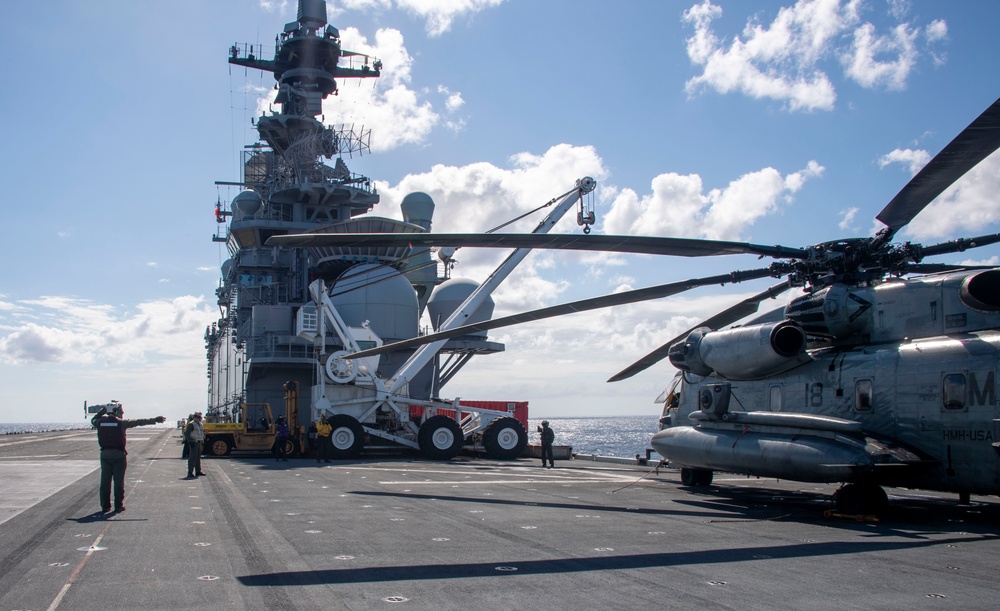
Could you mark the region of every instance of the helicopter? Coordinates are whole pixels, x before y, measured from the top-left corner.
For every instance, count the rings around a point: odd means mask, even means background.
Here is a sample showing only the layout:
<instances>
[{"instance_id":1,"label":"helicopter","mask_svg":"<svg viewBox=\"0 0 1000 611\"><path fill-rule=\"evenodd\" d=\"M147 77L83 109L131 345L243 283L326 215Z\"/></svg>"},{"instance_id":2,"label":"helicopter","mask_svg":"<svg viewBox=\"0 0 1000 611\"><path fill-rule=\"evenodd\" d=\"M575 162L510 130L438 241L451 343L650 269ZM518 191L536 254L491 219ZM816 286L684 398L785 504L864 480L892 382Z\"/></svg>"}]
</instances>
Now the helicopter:
<instances>
[{"instance_id":1,"label":"helicopter","mask_svg":"<svg viewBox=\"0 0 1000 611\"><path fill-rule=\"evenodd\" d=\"M925 263L924 259L1000 242L1000 232L926 246L892 239L943 191L1000 147L1000 102L999 98L924 166L875 217L885 226L870 237L839 239L799 248L742 242L653 236L489 233L332 234L318 230L309 234L273 236L269 246L383 246L537 248L701 257L747 253L774 260L764 267L674 282L587 299L460 326L352 354L355 359L486 330L578 312L673 296L698 287L776 277L781 281L688 329L611 377L608 382L624 380L668 358L678 372L656 402L663 404L659 431L651 438L651 447L680 471L682 484L695 488L710 486L715 471L798 481L842 484L833 496L838 512L875 515L888 509L886 486L958 493L959 501L968 504L971 494L1000 494L1000 406L996 397L1000 360L1000 267ZM794 288L802 292L785 305L758 315L761 303Z\"/></svg>"}]
</instances>

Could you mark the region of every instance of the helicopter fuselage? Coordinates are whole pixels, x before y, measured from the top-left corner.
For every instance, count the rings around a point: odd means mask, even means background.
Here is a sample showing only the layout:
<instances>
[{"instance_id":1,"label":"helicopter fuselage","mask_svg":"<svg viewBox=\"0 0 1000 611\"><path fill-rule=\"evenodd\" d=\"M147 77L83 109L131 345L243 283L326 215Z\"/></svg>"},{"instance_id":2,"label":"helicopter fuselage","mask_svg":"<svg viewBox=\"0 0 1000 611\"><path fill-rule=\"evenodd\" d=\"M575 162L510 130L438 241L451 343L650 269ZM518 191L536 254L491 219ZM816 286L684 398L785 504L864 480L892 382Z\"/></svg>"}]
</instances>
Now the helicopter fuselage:
<instances>
[{"instance_id":1,"label":"helicopter fuselage","mask_svg":"<svg viewBox=\"0 0 1000 611\"><path fill-rule=\"evenodd\" d=\"M672 463L683 468L732 472L802 481L853 482L975 494L1000 494L1000 408L997 401L997 381L1000 377L1000 316L989 303L996 291L976 292L1000 277L998 270L976 273L965 272L889 282L862 290L865 303L859 316L858 300L850 298L850 290L814 297L818 310L837 318L837 307L822 307L824 303L851 304L844 319L856 323L850 332L831 333L801 354L789 356L790 367L778 368L766 377L739 379L724 374L726 358L712 355L720 364L710 376L682 370L676 376L666 400L660 431L654 437L651 446ZM721 406L713 394L725 394L729 404Z\"/></svg>"}]
</instances>

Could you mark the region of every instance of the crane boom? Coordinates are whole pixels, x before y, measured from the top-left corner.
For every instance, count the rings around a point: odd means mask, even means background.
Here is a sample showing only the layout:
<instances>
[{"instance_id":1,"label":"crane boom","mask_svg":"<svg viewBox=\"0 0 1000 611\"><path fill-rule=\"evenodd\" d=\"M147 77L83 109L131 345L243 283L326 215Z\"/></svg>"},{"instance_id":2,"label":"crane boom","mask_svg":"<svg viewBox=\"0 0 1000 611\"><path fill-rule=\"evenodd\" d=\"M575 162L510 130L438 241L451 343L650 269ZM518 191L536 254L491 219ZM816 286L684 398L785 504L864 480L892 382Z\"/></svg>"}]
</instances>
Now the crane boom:
<instances>
[{"instance_id":1,"label":"crane boom","mask_svg":"<svg viewBox=\"0 0 1000 611\"><path fill-rule=\"evenodd\" d=\"M532 248L517 248L498 267L455 311L440 327L439 332L463 325L477 310L483 302L508 276L530 252ZM389 394L397 394L443 347L447 340L439 340L419 347L390 379L387 385ZM532 233L539 234L548 233L554 226L584 195L593 191L597 183L592 177L585 177L576 181L576 187L564 195L554 208L539 224Z\"/></svg>"}]
</instances>

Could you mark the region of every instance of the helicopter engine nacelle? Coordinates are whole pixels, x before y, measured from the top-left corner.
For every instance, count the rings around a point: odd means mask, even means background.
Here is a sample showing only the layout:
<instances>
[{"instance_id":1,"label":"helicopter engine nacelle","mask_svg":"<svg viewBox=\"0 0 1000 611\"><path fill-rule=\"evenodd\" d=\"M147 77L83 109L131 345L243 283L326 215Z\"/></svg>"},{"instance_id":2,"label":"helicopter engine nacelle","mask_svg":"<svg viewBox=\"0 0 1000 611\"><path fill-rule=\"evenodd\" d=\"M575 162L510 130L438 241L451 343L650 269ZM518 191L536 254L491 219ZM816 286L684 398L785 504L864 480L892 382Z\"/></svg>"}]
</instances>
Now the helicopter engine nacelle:
<instances>
[{"instance_id":1,"label":"helicopter engine nacelle","mask_svg":"<svg viewBox=\"0 0 1000 611\"><path fill-rule=\"evenodd\" d=\"M858 287L841 284L834 284L825 290L795 299L786 307L785 314L789 319L795 321L810 335L843 339L871 332L874 318L875 289L867 287Z\"/></svg>"},{"instance_id":2,"label":"helicopter engine nacelle","mask_svg":"<svg viewBox=\"0 0 1000 611\"><path fill-rule=\"evenodd\" d=\"M668 352L669 361L679 369L703 376L714 374L729 379L752 379L779 373L811 360L806 350L806 335L801 326L789 319L775 323L767 323L717 331L704 327L692 331L684 341L673 345Z\"/></svg>"}]
</instances>

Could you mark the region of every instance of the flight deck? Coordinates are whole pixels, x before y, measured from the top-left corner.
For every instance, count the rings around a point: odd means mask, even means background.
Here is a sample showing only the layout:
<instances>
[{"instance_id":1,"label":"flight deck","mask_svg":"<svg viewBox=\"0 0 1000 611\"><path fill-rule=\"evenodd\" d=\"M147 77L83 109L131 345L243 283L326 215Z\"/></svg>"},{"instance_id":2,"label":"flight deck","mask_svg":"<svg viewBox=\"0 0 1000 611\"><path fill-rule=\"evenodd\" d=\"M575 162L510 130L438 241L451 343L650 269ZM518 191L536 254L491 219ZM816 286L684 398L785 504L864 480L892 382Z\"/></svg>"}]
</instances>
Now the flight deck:
<instances>
[{"instance_id":1,"label":"flight deck","mask_svg":"<svg viewBox=\"0 0 1000 611\"><path fill-rule=\"evenodd\" d=\"M586 609L711 608L715 609L994 608L996 555L1000 552L1000 502L983 496L961 506L954 496L890 489L890 514L878 522L826 516L834 487L718 474L712 486L696 490L681 486L677 470L586 461L558 461L555 469L541 469L534 460L494 461L462 456L447 462L404 457L318 463L305 457L277 463L271 457L247 455L202 461L207 476L188 481L177 430L138 428L129 432L126 513L98 516L98 469L96 436L90 431L30 434L0 440L0 461L5 497L0 535L0 609L458 609L565 608Z\"/></svg>"}]
</instances>

